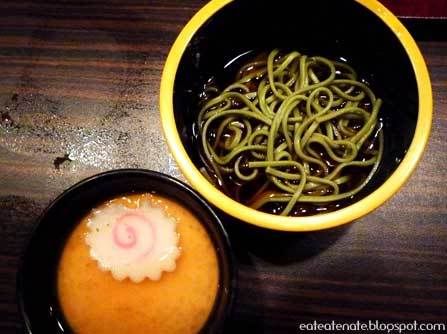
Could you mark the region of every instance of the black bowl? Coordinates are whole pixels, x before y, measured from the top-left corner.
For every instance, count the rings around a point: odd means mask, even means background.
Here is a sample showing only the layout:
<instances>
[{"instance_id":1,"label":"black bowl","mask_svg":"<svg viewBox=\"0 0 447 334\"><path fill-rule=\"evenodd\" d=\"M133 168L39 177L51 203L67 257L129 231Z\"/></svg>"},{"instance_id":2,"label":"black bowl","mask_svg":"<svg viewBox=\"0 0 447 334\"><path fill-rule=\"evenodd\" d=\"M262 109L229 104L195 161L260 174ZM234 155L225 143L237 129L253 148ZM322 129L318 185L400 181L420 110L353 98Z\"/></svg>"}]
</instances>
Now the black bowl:
<instances>
[{"instance_id":1,"label":"black bowl","mask_svg":"<svg viewBox=\"0 0 447 334\"><path fill-rule=\"evenodd\" d=\"M67 190L50 205L43 214L30 240L22 261L21 267L18 274L17 291L19 307L28 333L66 333L71 331L61 311L58 301L56 287L57 267L62 250L66 240L75 227L86 214L94 207L112 198L125 194L147 192L155 192L177 201L192 212L205 227L215 247L219 263L220 275L219 289L213 309L201 332L208 333L215 333L221 331L231 310L233 291L235 286L234 263L229 241L227 234L219 219L207 203L195 192L185 184L167 175L152 171L133 169L126 169L108 172L97 175L80 182Z\"/></svg>"},{"instance_id":2,"label":"black bowl","mask_svg":"<svg viewBox=\"0 0 447 334\"><path fill-rule=\"evenodd\" d=\"M375 92L384 102L379 115L384 131L384 151L383 160L373 178L356 197L356 202L379 188L396 169L406 154L413 139L418 118L418 85L410 58L396 32L392 31L381 19L379 15L353 0L336 0L290 1L286 0L268 1L235 0L225 5L211 16L194 34L182 55L175 77L173 103L175 123L182 143L189 157L197 168L204 167L199 155L196 123L199 109L199 97L207 80L214 76L218 85L222 88L231 83L238 68L259 53L278 48L286 51L295 50L310 56L318 55L333 59L344 58L359 73L359 77L367 81Z\"/></svg>"}]
</instances>

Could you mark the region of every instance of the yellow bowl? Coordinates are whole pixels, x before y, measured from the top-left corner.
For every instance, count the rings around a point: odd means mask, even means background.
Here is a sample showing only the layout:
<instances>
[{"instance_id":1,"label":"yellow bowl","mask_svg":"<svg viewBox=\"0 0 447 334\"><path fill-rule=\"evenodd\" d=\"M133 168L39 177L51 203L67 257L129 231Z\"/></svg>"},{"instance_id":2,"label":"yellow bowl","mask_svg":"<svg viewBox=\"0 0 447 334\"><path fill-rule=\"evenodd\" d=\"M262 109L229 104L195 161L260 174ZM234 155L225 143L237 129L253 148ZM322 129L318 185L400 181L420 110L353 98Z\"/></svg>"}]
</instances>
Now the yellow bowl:
<instances>
[{"instance_id":1,"label":"yellow bowl","mask_svg":"<svg viewBox=\"0 0 447 334\"><path fill-rule=\"evenodd\" d=\"M190 184L210 202L223 211L243 221L265 228L287 231L308 231L324 229L351 222L367 214L388 200L408 179L421 157L429 137L432 118L432 93L428 71L422 55L411 35L393 14L376 0L336 1L277 2L291 7L283 7L280 21L275 14L275 7L267 8L263 1L231 0L212 0L189 21L176 40L168 56L164 69L161 82L160 103L161 117L164 133L171 151L181 170ZM183 124L197 112L194 108L185 104L185 96L179 96L182 86L196 87L212 74L211 68L220 68L223 60L218 58L220 54L233 50L233 56L257 47L263 47L267 50L277 47L290 47L289 39L280 34L269 36L270 30L281 29L288 32L305 20L310 31L297 30L293 48L299 50L301 41L307 54L332 54L340 56L346 51L355 60L368 58L368 71L372 71L372 79L382 77L378 90L383 90L383 98L390 112L384 116L384 125L389 121L392 125L391 129L385 128L385 138L389 137L388 143L389 151L385 153L382 171L374 189L370 189L362 198L347 207L328 213L304 217L283 217L254 210L232 199L219 190L202 175L191 157L196 149L188 140L188 128L191 124ZM265 36L265 46L256 37L256 32L253 28L257 23ZM272 20L262 20L262 13L272 11ZM240 34L234 34L234 27L238 27ZM355 38L360 32L362 39Z\"/></svg>"}]
</instances>

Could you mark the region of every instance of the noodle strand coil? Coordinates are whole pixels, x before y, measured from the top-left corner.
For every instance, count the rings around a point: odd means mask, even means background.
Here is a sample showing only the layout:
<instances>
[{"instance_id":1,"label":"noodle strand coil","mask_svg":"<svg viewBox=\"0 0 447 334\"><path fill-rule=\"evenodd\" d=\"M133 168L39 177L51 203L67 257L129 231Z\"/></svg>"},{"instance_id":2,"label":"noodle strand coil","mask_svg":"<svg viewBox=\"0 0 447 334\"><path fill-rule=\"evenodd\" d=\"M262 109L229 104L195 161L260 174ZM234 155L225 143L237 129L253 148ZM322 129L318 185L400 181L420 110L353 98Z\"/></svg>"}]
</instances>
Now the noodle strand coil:
<instances>
[{"instance_id":1,"label":"noodle strand coil","mask_svg":"<svg viewBox=\"0 0 447 334\"><path fill-rule=\"evenodd\" d=\"M383 154L383 136L378 123L378 116L382 102L367 85L359 80L354 69L345 63L330 60L323 57L309 57L294 51L284 55L278 50L272 50L265 60L256 60L243 66L238 73L237 80L221 91L214 87L207 87L207 93L215 95L203 103L198 118L199 133L206 167L203 171L209 179L215 177L219 186L232 196L228 182L240 187L252 187L252 196L245 203L256 209L260 209L268 203L282 204L281 215L290 215L297 203L325 203L339 201L353 196L363 189L377 169ZM365 176L359 180L348 171L353 168L365 169ZM233 197L239 200L237 192Z\"/></svg>"}]
</instances>

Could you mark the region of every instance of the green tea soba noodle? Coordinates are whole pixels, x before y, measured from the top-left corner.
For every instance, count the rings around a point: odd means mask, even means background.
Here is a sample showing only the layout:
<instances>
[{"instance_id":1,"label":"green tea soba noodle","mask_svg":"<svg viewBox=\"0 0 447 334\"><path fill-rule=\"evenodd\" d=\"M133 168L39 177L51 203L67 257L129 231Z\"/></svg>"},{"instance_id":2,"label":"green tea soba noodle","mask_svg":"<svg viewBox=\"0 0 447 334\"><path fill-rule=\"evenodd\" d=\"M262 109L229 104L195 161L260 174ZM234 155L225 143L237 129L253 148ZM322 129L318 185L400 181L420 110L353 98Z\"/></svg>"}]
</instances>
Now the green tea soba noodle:
<instances>
[{"instance_id":1,"label":"green tea soba noodle","mask_svg":"<svg viewBox=\"0 0 447 334\"><path fill-rule=\"evenodd\" d=\"M382 102L365 83L360 80L353 68L343 62L334 61L321 57L309 57L298 52L282 53L274 49L264 59L258 58L242 67L239 71L235 81L220 92L215 86L207 86L205 93L207 97L203 102L198 118L198 125L202 148L202 155L206 168L201 169L205 175L231 197L253 208L285 215L294 214L294 208L301 205L323 206L351 198L365 186L378 167L381 160L383 149L382 133L378 124L378 115Z\"/></svg>"}]
</instances>

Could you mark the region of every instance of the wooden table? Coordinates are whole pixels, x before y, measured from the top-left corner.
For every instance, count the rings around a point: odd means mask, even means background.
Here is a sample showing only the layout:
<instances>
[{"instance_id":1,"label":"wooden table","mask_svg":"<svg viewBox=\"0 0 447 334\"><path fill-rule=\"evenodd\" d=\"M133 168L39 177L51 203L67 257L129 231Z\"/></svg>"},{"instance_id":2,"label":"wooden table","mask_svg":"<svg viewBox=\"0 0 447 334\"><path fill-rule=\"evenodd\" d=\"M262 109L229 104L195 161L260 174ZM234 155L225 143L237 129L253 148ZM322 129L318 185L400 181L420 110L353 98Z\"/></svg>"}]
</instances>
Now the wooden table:
<instances>
[{"instance_id":1,"label":"wooden table","mask_svg":"<svg viewBox=\"0 0 447 334\"><path fill-rule=\"evenodd\" d=\"M97 0L78 5L73 2L36 2L20 1L0 2L0 333L13 333L23 328L16 308L15 279L19 257L38 217L46 205L63 190L77 181L101 171L124 167L138 167L161 171L180 177L175 163L169 155L161 132L158 110L158 93L161 72L168 50L182 27L205 1L199 0L179 1L171 0L145 1ZM230 328L245 329L247 333L296 333L300 323L316 320L356 321L381 319L394 322L423 321L447 321L447 149L447 37L438 30L435 34L415 32L431 73L435 101L433 131L427 150L417 170L403 189L384 206L354 224L316 233L289 234L258 230L230 220L226 221L239 263L239 287Z\"/></svg>"}]
</instances>

